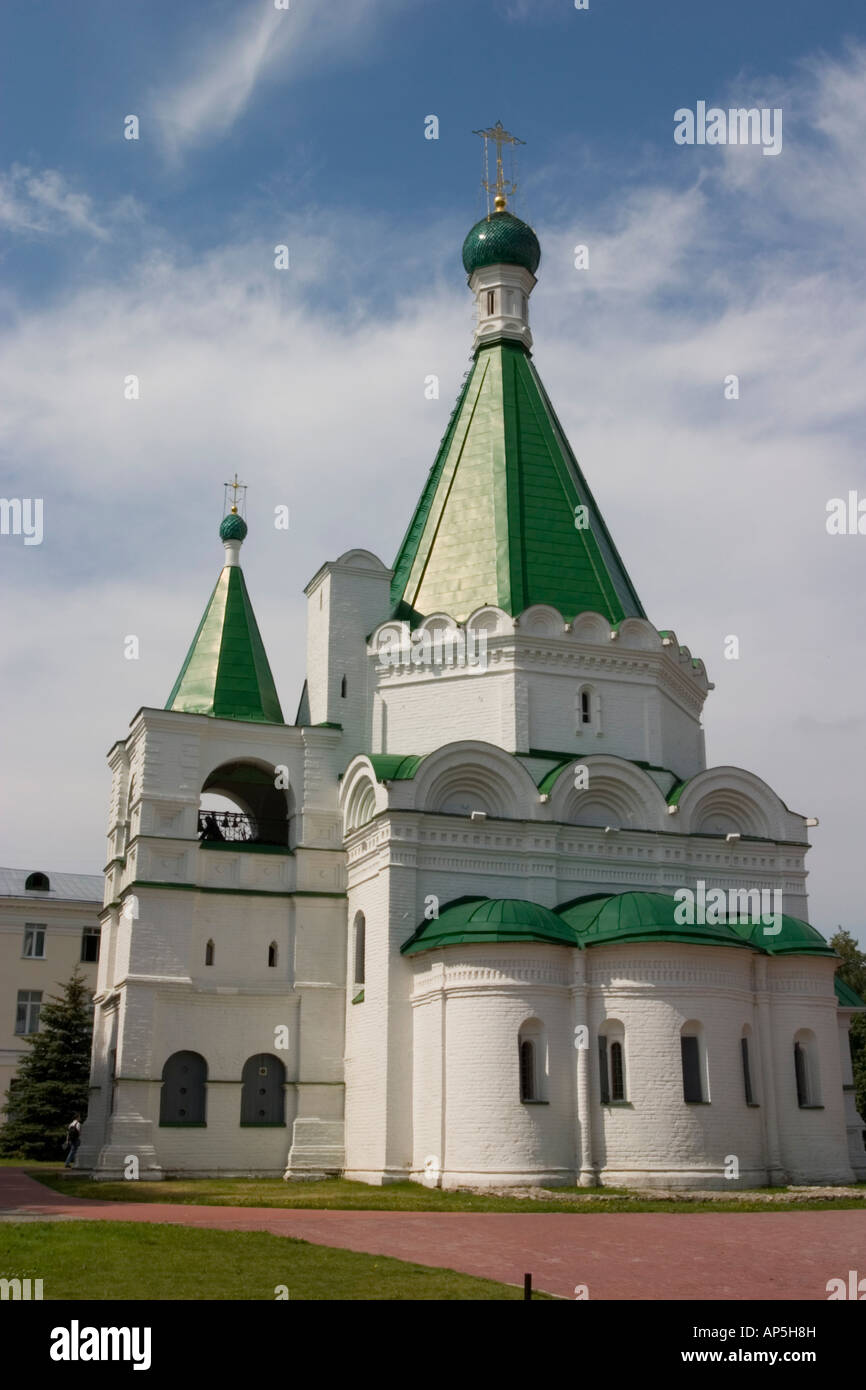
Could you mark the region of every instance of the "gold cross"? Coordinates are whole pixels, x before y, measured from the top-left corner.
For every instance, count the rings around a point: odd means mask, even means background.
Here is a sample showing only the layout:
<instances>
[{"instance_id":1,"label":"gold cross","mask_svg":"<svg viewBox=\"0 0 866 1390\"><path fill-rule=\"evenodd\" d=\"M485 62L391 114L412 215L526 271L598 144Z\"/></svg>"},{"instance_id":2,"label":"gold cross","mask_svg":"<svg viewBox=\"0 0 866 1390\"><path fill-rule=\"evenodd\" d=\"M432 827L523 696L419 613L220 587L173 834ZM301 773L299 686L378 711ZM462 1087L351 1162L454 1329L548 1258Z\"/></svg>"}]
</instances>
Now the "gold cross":
<instances>
[{"instance_id":1,"label":"gold cross","mask_svg":"<svg viewBox=\"0 0 866 1390\"><path fill-rule=\"evenodd\" d=\"M485 176L482 180L482 185L487 191L495 193L494 204L496 210L501 211L505 209L508 195L514 195L517 185L515 180L506 180L504 176L502 153L503 143L513 146L526 144L505 130L499 119L494 127L473 131L473 133L480 136L484 142L484 164ZM491 138L495 142L497 153L496 178L495 183L490 182L488 167L488 142Z\"/></svg>"},{"instance_id":2,"label":"gold cross","mask_svg":"<svg viewBox=\"0 0 866 1390\"><path fill-rule=\"evenodd\" d=\"M237 505L238 499L238 493L246 489L246 484L239 482L237 473L235 473L233 481L227 482L225 484L226 489L231 489L233 494L231 510L231 514L237 514L238 509Z\"/></svg>"}]
</instances>

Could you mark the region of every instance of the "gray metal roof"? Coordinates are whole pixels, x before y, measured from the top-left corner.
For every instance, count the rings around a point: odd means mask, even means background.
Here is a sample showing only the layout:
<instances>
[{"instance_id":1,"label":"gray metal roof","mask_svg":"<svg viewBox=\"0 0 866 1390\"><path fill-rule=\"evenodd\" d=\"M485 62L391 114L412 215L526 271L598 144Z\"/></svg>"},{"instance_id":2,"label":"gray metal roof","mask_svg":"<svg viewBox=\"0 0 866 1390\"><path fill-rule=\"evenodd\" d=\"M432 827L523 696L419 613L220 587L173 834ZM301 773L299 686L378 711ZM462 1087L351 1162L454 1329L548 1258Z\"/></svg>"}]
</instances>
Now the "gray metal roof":
<instances>
[{"instance_id":1,"label":"gray metal roof","mask_svg":"<svg viewBox=\"0 0 866 1390\"><path fill-rule=\"evenodd\" d=\"M102 875L58 873L45 869L21 869L0 867L0 897L18 897L27 899L88 902L102 904L104 896L104 879ZM29 875L35 872L43 872L49 880L50 890L25 890L25 883Z\"/></svg>"}]
</instances>

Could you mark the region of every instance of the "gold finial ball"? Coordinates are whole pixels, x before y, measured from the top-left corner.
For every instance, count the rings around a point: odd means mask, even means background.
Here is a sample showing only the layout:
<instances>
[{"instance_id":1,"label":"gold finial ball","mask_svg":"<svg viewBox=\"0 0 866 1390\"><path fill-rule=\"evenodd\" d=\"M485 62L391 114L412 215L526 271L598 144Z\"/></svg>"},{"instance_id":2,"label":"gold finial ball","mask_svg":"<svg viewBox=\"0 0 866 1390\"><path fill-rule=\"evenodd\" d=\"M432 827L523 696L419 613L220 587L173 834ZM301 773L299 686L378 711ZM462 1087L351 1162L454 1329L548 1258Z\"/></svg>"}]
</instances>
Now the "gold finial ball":
<instances>
[{"instance_id":1,"label":"gold finial ball","mask_svg":"<svg viewBox=\"0 0 866 1390\"><path fill-rule=\"evenodd\" d=\"M237 505L235 504L233 505L232 505L230 510L232 515L236 515L238 511Z\"/></svg>"},{"instance_id":2,"label":"gold finial ball","mask_svg":"<svg viewBox=\"0 0 866 1390\"><path fill-rule=\"evenodd\" d=\"M499 192L494 199L494 208L496 212L501 212L505 210L507 205L507 201L505 195Z\"/></svg>"}]
</instances>

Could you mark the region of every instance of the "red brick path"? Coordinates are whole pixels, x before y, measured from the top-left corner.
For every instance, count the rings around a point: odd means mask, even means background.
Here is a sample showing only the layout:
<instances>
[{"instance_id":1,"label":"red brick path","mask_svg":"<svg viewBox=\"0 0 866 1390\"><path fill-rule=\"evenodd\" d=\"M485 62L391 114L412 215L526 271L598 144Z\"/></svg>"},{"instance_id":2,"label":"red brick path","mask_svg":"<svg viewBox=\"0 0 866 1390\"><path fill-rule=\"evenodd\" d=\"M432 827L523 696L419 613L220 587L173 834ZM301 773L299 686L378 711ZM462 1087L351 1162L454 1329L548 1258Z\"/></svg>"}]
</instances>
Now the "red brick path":
<instances>
[{"instance_id":1,"label":"red brick path","mask_svg":"<svg viewBox=\"0 0 866 1390\"><path fill-rule=\"evenodd\" d=\"M0 1213L100 1220L157 1222L225 1230L260 1231L457 1270L512 1284L522 1284L524 1272L532 1272L534 1287L573 1299L575 1285L587 1284L590 1299L759 1299L826 1300L826 1282L853 1269L866 1277L866 1211L658 1214L528 1214L288 1210L114 1202L66 1197L48 1190L16 1169L0 1169Z\"/></svg>"}]
</instances>

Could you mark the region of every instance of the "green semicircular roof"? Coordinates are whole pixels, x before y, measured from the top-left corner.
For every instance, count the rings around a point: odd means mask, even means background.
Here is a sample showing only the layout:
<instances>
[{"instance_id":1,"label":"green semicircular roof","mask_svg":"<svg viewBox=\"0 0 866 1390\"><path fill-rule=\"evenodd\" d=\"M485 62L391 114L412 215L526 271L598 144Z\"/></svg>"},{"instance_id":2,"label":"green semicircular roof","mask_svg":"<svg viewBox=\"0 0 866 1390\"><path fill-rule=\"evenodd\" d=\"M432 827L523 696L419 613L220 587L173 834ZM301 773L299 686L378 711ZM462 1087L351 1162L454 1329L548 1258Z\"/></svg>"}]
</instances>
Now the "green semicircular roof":
<instances>
[{"instance_id":1,"label":"green semicircular roof","mask_svg":"<svg viewBox=\"0 0 866 1390\"><path fill-rule=\"evenodd\" d=\"M444 906L437 919L423 921L400 949L403 954L413 954L433 949L461 944L486 944L516 942L537 942L574 947L580 944L571 928L546 907L520 899L490 899L482 897L465 897Z\"/></svg>"},{"instance_id":2,"label":"green semicircular roof","mask_svg":"<svg viewBox=\"0 0 866 1390\"><path fill-rule=\"evenodd\" d=\"M269 723L284 723L276 688L241 569L236 565L227 565L221 571L179 675L166 704L166 709L230 719Z\"/></svg>"},{"instance_id":3,"label":"green semicircular roof","mask_svg":"<svg viewBox=\"0 0 866 1390\"><path fill-rule=\"evenodd\" d=\"M782 914L779 923L780 930L775 931L775 923L768 924L748 922L731 924L743 939L773 955L802 954L833 956L837 954L820 933L807 922L789 915Z\"/></svg>"},{"instance_id":4,"label":"green semicircular roof","mask_svg":"<svg viewBox=\"0 0 866 1390\"><path fill-rule=\"evenodd\" d=\"M649 891L630 891L618 894L597 894L583 897L557 907L556 912L574 931L581 945L586 947L609 943L669 941L687 944L720 945L760 949L758 942L752 942L727 924L682 924L677 922L675 914L680 905L673 896Z\"/></svg>"}]
</instances>

